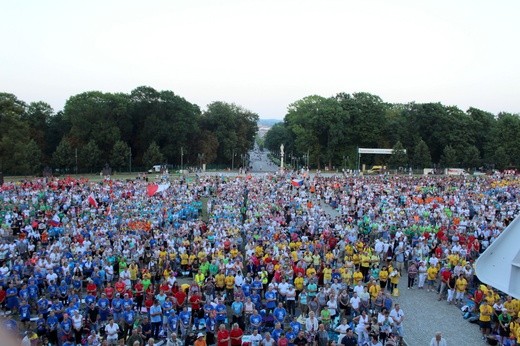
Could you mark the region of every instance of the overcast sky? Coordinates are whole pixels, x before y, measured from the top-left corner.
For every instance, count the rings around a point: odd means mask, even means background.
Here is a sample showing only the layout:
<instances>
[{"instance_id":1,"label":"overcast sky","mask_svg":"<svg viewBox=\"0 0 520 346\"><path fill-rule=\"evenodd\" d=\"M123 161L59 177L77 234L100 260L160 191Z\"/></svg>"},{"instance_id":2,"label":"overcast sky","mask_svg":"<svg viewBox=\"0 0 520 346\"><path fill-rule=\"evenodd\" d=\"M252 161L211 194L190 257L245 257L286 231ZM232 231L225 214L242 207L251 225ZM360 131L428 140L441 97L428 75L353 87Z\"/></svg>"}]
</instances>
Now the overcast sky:
<instances>
[{"instance_id":1,"label":"overcast sky","mask_svg":"<svg viewBox=\"0 0 520 346\"><path fill-rule=\"evenodd\" d=\"M128 93L137 86L146 85L159 90L170 90L203 108L212 101L233 102L258 114L262 118L283 118L290 103L309 95L332 96L339 92L351 93L365 91L378 95L385 101L394 103L419 102L439 102L466 110L471 106L495 113L502 111L520 114L520 0L439 0L433 1L263 0L166 0L162 1L68 0L25 1L2 1L0 20L2 39L0 54L0 91L12 93L26 102L45 100L57 111L62 109L68 97L85 91L122 92Z\"/></svg>"}]
</instances>

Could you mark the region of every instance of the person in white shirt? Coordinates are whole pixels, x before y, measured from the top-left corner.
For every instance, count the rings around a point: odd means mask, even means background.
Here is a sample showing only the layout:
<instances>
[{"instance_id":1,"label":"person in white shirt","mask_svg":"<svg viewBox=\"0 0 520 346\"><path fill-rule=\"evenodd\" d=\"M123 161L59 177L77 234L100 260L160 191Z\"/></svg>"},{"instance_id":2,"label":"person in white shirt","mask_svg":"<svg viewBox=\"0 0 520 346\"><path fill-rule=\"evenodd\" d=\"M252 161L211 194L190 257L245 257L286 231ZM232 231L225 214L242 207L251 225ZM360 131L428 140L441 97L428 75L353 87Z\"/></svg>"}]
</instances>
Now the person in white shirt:
<instances>
[{"instance_id":1,"label":"person in white shirt","mask_svg":"<svg viewBox=\"0 0 520 346\"><path fill-rule=\"evenodd\" d=\"M442 337L442 333L440 332L436 332L434 337L431 339L430 346L447 346L447 343L445 339L443 338Z\"/></svg>"},{"instance_id":2,"label":"person in white shirt","mask_svg":"<svg viewBox=\"0 0 520 346\"><path fill-rule=\"evenodd\" d=\"M118 339L118 333L120 329L118 324L114 322L113 318L111 318L109 323L105 326L105 331L107 336L107 340L110 345L114 345L117 343Z\"/></svg>"},{"instance_id":3,"label":"person in white shirt","mask_svg":"<svg viewBox=\"0 0 520 346\"><path fill-rule=\"evenodd\" d=\"M400 339L402 340L404 333L402 325L402 323L404 319L404 313L399 304L395 304L394 310L393 308L388 316L393 320L397 333Z\"/></svg>"},{"instance_id":4,"label":"person in white shirt","mask_svg":"<svg viewBox=\"0 0 520 346\"><path fill-rule=\"evenodd\" d=\"M306 319L305 323L306 331L310 333L316 333L318 329L319 322L315 315L314 311L310 311L309 313L309 317Z\"/></svg>"},{"instance_id":5,"label":"person in white shirt","mask_svg":"<svg viewBox=\"0 0 520 346\"><path fill-rule=\"evenodd\" d=\"M338 340L338 344L340 344L344 336L346 336L346 333L347 331L350 327L347 322L347 319L342 319L341 323L336 327L335 331L338 333L339 333Z\"/></svg>"}]
</instances>

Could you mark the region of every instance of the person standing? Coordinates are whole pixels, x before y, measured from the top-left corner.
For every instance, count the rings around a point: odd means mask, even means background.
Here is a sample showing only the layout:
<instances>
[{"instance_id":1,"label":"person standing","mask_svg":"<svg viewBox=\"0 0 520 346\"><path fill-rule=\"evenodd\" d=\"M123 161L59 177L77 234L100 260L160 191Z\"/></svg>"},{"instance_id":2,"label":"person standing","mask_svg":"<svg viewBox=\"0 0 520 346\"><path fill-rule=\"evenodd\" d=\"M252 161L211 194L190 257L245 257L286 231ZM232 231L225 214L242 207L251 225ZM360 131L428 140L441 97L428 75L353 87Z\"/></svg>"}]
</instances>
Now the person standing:
<instances>
[{"instance_id":1,"label":"person standing","mask_svg":"<svg viewBox=\"0 0 520 346\"><path fill-rule=\"evenodd\" d=\"M150 309L150 317L152 329L151 333L152 337L153 338L157 340L159 336L160 327L162 323L163 318L162 313L162 309L157 300L155 300L154 303Z\"/></svg>"},{"instance_id":2,"label":"person standing","mask_svg":"<svg viewBox=\"0 0 520 346\"><path fill-rule=\"evenodd\" d=\"M399 304L395 304L394 310L393 308L388 316L393 320L395 328L396 328L396 332L400 340L401 343L404 335L403 325L402 325L404 318L404 311L401 309Z\"/></svg>"},{"instance_id":3,"label":"person standing","mask_svg":"<svg viewBox=\"0 0 520 346\"><path fill-rule=\"evenodd\" d=\"M442 337L442 333L440 332L436 332L434 337L432 338L430 342L430 346L447 346L446 340Z\"/></svg>"},{"instance_id":4,"label":"person standing","mask_svg":"<svg viewBox=\"0 0 520 346\"><path fill-rule=\"evenodd\" d=\"M480 316L479 318L480 326L482 334L482 340L486 340L487 334L488 336L491 330L491 317L493 314L493 308L488 304L487 300L483 300L479 308Z\"/></svg>"},{"instance_id":5,"label":"person standing","mask_svg":"<svg viewBox=\"0 0 520 346\"><path fill-rule=\"evenodd\" d=\"M225 324L222 324L219 326L219 330L217 334L217 346L228 346L229 344L230 338L230 334L228 330L226 328Z\"/></svg>"},{"instance_id":6,"label":"person standing","mask_svg":"<svg viewBox=\"0 0 520 346\"><path fill-rule=\"evenodd\" d=\"M407 288L410 289L412 289L415 283L415 281L418 271L418 269L415 263L413 262L412 262L409 267L408 270L408 284Z\"/></svg>"}]
</instances>

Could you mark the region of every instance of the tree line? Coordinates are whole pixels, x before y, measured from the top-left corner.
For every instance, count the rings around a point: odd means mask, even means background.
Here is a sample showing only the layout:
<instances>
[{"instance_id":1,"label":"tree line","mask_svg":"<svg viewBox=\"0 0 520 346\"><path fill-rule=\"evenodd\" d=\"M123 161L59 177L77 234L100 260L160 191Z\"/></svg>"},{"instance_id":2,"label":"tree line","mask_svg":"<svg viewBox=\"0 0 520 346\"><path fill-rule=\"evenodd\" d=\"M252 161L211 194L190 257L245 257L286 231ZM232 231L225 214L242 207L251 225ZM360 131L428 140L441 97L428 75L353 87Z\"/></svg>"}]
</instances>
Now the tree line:
<instances>
[{"instance_id":1,"label":"tree line","mask_svg":"<svg viewBox=\"0 0 520 346\"><path fill-rule=\"evenodd\" d=\"M385 164L392 168L459 167L473 169L504 169L511 166L520 167L520 119L519 114L501 113L497 115L475 108L464 111L454 106L447 106L440 103L423 103L393 104L385 102L378 96L367 93L339 93L332 97L308 96L289 105L283 121L273 126L264 137L264 147L277 154L282 143L285 148L285 161L297 166L306 164L318 168L331 167L356 169L358 162L357 148L392 148L395 155L370 155L362 156L362 163L371 164ZM401 150L406 148L406 154Z\"/></svg>"},{"instance_id":2,"label":"tree line","mask_svg":"<svg viewBox=\"0 0 520 346\"><path fill-rule=\"evenodd\" d=\"M63 111L55 112L50 105L44 102L33 102L28 104L9 93L0 93L0 170L5 174L39 174L48 166L54 171L72 173L99 172L106 164L116 171L129 171L131 167L144 169L156 164L168 164L178 167L182 164L186 167L212 163L229 165L236 156L245 155L253 147L257 129L258 115L237 105L219 101L209 104L205 110L170 91L158 91L150 87L141 86L128 93L107 93L91 91L72 96L66 102Z\"/></svg>"}]
</instances>

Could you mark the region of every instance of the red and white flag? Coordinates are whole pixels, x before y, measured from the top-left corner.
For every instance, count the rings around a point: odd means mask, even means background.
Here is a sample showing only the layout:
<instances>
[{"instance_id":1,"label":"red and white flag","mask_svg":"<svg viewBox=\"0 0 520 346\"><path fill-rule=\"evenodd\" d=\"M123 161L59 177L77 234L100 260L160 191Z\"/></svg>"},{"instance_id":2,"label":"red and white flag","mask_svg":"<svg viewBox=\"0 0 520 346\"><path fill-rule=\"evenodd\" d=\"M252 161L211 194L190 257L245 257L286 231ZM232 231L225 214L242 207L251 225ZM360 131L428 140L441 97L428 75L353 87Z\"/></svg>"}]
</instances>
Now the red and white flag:
<instances>
[{"instance_id":1,"label":"red and white flag","mask_svg":"<svg viewBox=\"0 0 520 346\"><path fill-rule=\"evenodd\" d=\"M170 182L166 182L168 183L158 184L149 184L147 187L147 195L150 197L156 194L162 192L166 190L170 187Z\"/></svg>"},{"instance_id":2,"label":"red and white flag","mask_svg":"<svg viewBox=\"0 0 520 346\"><path fill-rule=\"evenodd\" d=\"M98 208L98 204L96 199L95 199L93 194L90 194L88 197L88 201L89 205L95 208Z\"/></svg>"}]
</instances>

